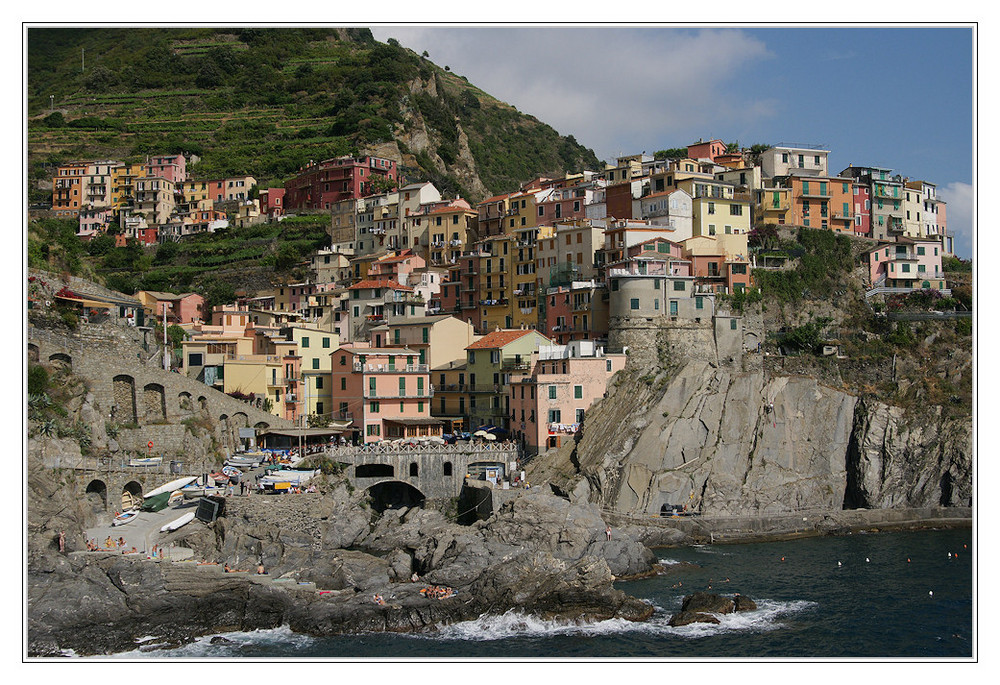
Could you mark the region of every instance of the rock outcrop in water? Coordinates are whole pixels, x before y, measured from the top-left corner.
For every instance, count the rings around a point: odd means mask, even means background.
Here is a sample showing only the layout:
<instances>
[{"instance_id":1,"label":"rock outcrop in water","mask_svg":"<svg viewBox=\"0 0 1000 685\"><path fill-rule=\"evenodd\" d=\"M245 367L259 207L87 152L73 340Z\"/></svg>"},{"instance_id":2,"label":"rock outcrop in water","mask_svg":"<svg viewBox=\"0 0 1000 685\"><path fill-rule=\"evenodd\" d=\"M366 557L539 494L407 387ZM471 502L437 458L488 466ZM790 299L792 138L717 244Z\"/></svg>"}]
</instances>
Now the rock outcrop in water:
<instances>
[{"instance_id":1,"label":"rock outcrop in water","mask_svg":"<svg viewBox=\"0 0 1000 685\"><path fill-rule=\"evenodd\" d=\"M738 595L731 598L711 593L697 592L691 595L687 595L683 600L681 610L672 616L669 621L669 625L676 627L696 623L706 623L719 624L720 621L715 614L728 614L740 611L752 611L757 609L757 604L748 598Z\"/></svg>"}]
</instances>

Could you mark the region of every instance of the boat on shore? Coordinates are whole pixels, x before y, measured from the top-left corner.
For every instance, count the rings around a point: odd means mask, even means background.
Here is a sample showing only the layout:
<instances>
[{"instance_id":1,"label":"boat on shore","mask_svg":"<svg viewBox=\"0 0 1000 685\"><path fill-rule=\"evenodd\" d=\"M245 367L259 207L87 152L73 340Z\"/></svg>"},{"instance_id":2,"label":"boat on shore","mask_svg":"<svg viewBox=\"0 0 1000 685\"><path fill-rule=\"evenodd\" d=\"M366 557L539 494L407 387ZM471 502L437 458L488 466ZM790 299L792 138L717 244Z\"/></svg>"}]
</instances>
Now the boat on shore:
<instances>
[{"instance_id":1,"label":"boat on shore","mask_svg":"<svg viewBox=\"0 0 1000 685\"><path fill-rule=\"evenodd\" d=\"M128 511L123 512L114 518L112 522L112 526L119 526L127 524L135 520L139 512L136 508Z\"/></svg>"},{"instance_id":2,"label":"boat on shore","mask_svg":"<svg viewBox=\"0 0 1000 685\"><path fill-rule=\"evenodd\" d=\"M185 499L194 499L205 496L210 496L224 493L223 487L218 487L211 485L205 485L193 483L180 490Z\"/></svg>"},{"instance_id":3,"label":"boat on shore","mask_svg":"<svg viewBox=\"0 0 1000 685\"><path fill-rule=\"evenodd\" d=\"M255 468L261 465L264 458L263 454L248 453L248 454L232 456L226 459L225 465L238 468Z\"/></svg>"},{"instance_id":4,"label":"boat on shore","mask_svg":"<svg viewBox=\"0 0 1000 685\"><path fill-rule=\"evenodd\" d=\"M134 458L129 460L129 466L137 467L159 466L162 462L162 457L148 457L146 458Z\"/></svg>"},{"instance_id":5,"label":"boat on shore","mask_svg":"<svg viewBox=\"0 0 1000 685\"><path fill-rule=\"evenodd\" d=\"M182 488L187 485L197 480L197 477L191 476L193 477L185 477L176 479L158 487L144 495L144 499L148 499L164 493L171 493Z\"/></svg>"},{"instance_id":6,"label":"boat on shore","mask_svg":"<svg viewBox=\"0 0 1000 685\"><path fill-rule=\"evenodd\" d=\"M160 532L171 532L178 529L193 520L195 516L195 512L189 512L166 524L160 528Z\"/></svg>"}]
</instances>

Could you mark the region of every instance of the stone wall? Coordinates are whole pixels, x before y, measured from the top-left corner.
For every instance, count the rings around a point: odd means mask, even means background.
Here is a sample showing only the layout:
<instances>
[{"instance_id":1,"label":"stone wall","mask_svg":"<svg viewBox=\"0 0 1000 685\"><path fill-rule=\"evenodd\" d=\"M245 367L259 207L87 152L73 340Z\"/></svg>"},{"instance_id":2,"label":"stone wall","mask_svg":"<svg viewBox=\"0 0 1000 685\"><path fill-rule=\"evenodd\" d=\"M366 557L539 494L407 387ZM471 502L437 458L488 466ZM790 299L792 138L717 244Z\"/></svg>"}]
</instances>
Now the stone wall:
<instances>
[{"instance_id":1,"label":"stone wall","mask_svg":"<svg viewBox=\"0 0 1000 685\"><path fill-rule=\"evenodd\" d=\"M183 459L193 454L202 459L207 449L194 444L207 436L218 450L233 449L238 443L238 428L243 427L290 427L290 421L262 411L181 374L166 371L156 363L145 361L140 346L126 335L115 337L72 335L29 327L29 356L36 356L43 363L50 363L57 354L75 375L84 379L89 386L88 403L96 415L91 424L95 446L106 445L111 454L122 451L146 454L148 441L153 441L155 454L171 459ZM105 423L118 426L117 436L106 436Z\"/></svg>"}]
</instances>

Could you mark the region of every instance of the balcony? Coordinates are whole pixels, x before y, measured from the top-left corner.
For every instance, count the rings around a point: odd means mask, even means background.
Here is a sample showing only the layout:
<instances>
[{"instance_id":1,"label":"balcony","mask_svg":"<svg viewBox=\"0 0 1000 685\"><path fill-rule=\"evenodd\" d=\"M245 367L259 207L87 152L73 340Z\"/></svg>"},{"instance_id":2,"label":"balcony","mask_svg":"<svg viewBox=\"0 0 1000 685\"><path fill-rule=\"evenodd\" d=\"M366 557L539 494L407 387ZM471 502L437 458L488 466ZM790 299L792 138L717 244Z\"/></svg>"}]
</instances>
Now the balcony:
<instances>
[{"instance_id":1,"label":"balcony","mask_svg":"<svg viewBox=\"0 0 1000 685\"><path fill-rule=\"evenodd\" d=\"M374 373L389 373L393 374L406 373L429 373L429 365L425 364L414 364L399 366L384 364L367 364L355 363L353 366L355 372Z\"/></svg>"},{"instance_id":2,"label":"balcony","mask_svg":"<svg viewBox=\"0 0 1000 685\"><path fill-rule=\"evenodd\" d=\"M826 193L811 191L801 193L800 197L804 199L811 199L828 200L833 197L831 193Z\"/></svg>"},{"instance_id":3,"label":"balcony","mask_svg":"<svg viewBox=\"0 0 1000 685\"><path fill-rule=\"evenodd\" d=\"M422 392L408 392L402 393L385 390L373 390L368 388L364 390L364 400L402 400L409 399L426 400L432 398L434 395L433 385L426 391Z\"/></svg>"},{"instance_id":4,"label":"balcony","mask_svg":"<svg viewBox=\"0 0 1000 685\"><path fill-rule=\"evenodd\" d=\"M297 395L294 393L286 393L283 400L287 403L293 403L297 402Z\"/></svg>"}]
</instances>

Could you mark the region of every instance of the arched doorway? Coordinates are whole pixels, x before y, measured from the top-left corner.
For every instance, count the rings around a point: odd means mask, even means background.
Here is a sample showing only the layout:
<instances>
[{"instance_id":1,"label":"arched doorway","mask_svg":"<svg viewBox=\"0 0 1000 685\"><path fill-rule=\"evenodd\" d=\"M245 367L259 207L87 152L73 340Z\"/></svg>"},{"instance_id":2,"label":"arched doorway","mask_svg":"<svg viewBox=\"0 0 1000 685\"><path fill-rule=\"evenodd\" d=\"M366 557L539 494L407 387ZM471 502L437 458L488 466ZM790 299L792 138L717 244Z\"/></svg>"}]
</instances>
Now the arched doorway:
<instances>
[{"instance_id":1,"label":"arched doorway","mask_svg":"<svg viewBox=\"0 0 1000 685\"><path fill-rule=\"evenodd\" d=\"M388 509L394 509L418 507L422 507L426 498L418 489L406 483L399 481L384 481L368 488L373 510L380 513Z\"/></svg>"},{"instance_id":2,"label":"arched doorway","mask_svg":"<svg viewBox=\"0 0 1000 685\"><path fill-rule=\"evenodd\" d=\"M96 479L88 483L85 490L86 500L91 507L92 511L102 511L107 509L107 485L101 480Z\"/></svg>"},{"instance_id":3,"label":"arched doorway","mask_svg":"<svg viewBox=\"0 0 1000 685\"><path fill-rule=\"evenodd\" d=\"M135 481L129 481L123 488L121 500L121 506L123 511L141 505L143 501L142 490L142 485Z\"/></svg>"}]
</instances>

